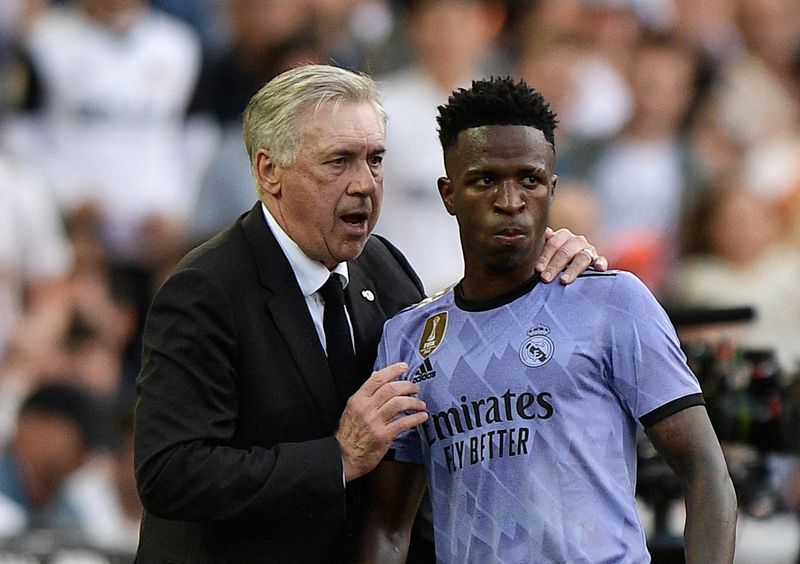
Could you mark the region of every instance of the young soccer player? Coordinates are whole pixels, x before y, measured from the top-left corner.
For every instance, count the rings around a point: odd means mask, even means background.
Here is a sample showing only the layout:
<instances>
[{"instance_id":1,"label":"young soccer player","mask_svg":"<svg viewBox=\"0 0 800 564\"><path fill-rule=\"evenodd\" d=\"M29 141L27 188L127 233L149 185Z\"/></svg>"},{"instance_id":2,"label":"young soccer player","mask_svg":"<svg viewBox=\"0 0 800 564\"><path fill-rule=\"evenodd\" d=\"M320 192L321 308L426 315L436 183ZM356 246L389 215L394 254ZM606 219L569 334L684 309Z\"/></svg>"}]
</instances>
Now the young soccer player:
<instances>
[{"instance_id":1,"label":"young soccer player","mask_svg":"<svg viewBox=\"0 0 800 564\"><path fill-rule=\"evenodd\" d=\"M418 384L430 418L396 440L388 458L374 471L359 556L361 562L403 562L413 518L427 477L432 503L437 561L446 563L529 562L650 562L645 535L635 506L636 436L639 425L680 477L686 504L685 550L688 562L732 562L736 516L735 493L697 381L687 365L672 324L649 290L631 273L586 271L571 286L541 285L535 270L556 185L554 135L556 117L542 97L522 82L501 78L478 82L453 94L438 116L447 177L437 182L446 210L458 220L465 270L464 278L451 289L402 312L385 324L376 366L403 361L410 367L404 378Z\"/></svg>"}]
</instances>

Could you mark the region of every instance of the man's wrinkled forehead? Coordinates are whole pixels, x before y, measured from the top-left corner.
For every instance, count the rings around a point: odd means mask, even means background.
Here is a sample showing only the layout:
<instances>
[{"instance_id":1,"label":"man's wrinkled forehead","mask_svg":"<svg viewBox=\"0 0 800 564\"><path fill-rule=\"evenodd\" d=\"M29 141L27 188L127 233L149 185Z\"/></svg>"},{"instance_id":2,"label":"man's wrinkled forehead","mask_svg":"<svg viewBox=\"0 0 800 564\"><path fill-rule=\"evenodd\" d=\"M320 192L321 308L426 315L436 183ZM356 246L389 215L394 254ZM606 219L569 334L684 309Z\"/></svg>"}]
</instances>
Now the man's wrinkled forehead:
<instances>
[{"instance_id":1,"label":"man's wrinkled forehead","mask_svg":"<svg viewBox=\"0 0 800 564\"><path fill-rule=\"evenodd\" d=\"M381 144L385 138L386 126L385 114L379 111L372 102L364 101L335 100L310 103L300 113L301 117L300 124L297 134L301 138L309 133L327 129L332 119L337 117L343 108L362 107L367 111L371 112L374 117L376 126L375 133L379 132Z\"/></svg>"},{"instance_id":2,"label":"man's wrinkled forehead","mask_svg":"<svg viewBox=\"0 0 800 564\"><path fill-rule=\"evenodd\" d=\"M301 112L305 116L310 119L316 119L320 114L325 115L336 115L342 107L349 106L364 106L369 108L375 116L376 120L385 128L387 117L385 111L378 103L367 100L356 100L344 98L338 98L336 99L324 99L309 103Z\"/></svg>"}]
</instances>

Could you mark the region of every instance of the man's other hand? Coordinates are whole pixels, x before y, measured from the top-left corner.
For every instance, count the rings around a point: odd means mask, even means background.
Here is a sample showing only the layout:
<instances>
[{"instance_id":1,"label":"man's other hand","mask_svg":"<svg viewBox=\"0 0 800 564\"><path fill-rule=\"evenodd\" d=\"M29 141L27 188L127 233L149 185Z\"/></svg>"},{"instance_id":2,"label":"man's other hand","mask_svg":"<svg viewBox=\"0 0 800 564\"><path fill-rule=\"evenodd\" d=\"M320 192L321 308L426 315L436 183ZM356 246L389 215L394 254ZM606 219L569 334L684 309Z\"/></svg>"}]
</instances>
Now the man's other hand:
<instances>
[{"instance_id":1,"label":"man's other hand","mask_svg":"<svg viewBox=\"0 0 800 564\"><path fill-rule=\"evenodd\" d=\"M392 442L399 434L424 422L427 418L425 403L412 395L419 391L419 387L411 382L396 379L408 370L406 363L395 363L375 372L348 401L335 436L341 449L345 480L349 481L359 477L372 470L386 454Z\"/></svg>"}]
</instances>

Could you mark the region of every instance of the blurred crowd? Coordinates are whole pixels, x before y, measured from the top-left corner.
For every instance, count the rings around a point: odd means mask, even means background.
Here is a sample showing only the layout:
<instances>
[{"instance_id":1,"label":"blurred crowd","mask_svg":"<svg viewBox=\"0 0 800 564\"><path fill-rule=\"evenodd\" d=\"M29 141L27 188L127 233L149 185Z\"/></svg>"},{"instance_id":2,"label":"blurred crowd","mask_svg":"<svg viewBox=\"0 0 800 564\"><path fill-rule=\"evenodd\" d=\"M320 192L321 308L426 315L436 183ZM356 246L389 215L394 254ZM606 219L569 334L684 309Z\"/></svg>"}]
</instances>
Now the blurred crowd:
<instances>
[{"instance_id":1,"label":"blurred crowd","mask_svg":"<svg viewBox=\"0 0 800 564\"><path fill-rule=\"evenodd\" d=\"M327 62L368 72L379 81L389 115L384 206L376 231L389 237L407 255L431 294L459 279L462 269L456 224L440 204L435 180L444 173L435 120L437 106L472 79L505 74L521 77L544 95L558 114L558 189L550 225L585 234L609 259L610 265L637 273L670 312L707 308L749 308L753 314L730 324L707 323L690 337L769 353L785 386L791 386L800 366L800 63L800 3L795 0L21 0L0 0L0 539L17 539L39 529L129 555L135 547L139 511L132 474L130 424L142 324L150 298L165 274L189 248L227 226L254 203L256 195L240 133L240 114L252 94L271 77L301 62ZM779 502L788 510L797 509L797 489L790 480Z\"/></svg>"}]
</instances>

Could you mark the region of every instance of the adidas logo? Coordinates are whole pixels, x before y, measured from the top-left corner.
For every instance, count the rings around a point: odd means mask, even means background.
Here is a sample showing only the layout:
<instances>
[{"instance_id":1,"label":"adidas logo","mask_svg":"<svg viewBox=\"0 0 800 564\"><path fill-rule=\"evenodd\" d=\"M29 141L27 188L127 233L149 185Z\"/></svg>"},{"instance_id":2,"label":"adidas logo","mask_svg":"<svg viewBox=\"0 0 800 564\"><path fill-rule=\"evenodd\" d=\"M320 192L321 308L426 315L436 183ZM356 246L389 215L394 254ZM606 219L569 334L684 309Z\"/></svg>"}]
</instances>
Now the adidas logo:
<instances>
[{"instance_id":1,"label":"adidas logo","mask_svg":"<svg viewBox=\"0 0 800 564\"><path fill-rule=\"evenodd\" d=\"M430 359L426 358L421 366L420 365L414 373L412 380L413 383L416 383L434 378L436 376L436 372L433 368Z\"/></svg>"}]
</instances>

